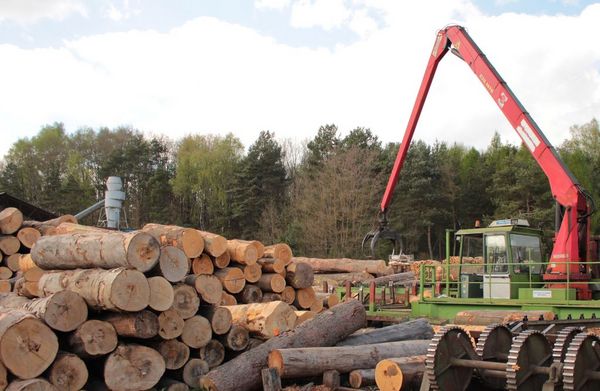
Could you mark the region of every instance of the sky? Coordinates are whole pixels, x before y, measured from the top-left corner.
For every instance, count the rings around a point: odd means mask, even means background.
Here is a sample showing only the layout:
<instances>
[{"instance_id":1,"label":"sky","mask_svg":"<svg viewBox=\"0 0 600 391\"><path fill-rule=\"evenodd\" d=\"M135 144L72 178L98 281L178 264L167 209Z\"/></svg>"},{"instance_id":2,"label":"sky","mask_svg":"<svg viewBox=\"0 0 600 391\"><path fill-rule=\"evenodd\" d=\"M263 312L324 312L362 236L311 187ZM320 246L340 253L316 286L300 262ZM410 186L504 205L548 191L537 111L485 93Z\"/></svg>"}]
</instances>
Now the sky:
<instances>
[{"instance_id":1,"label":"sky","mask_svg":"<svg viewBox=\"0 0 600 391\"><path fill-rule=\"evenodd\" d=\"M336 123L342 135L359 126L371 129L383 142L401 140L438 29L450 24L463 24L552 143L559 146L568 136L571 125L583 124L600 115L600 46L597 42L600 20L600 2L577 0L210 0L0 0L0 157L20 138L35 136L42 126L61 121L69 133L82 128L130 126L150 135L165 135L174 140L189 134L225 134L232 131L248 147L262 130L274 131L278 138L299 142L314 136L321 125ZM456 57L448 54L440 65L414 137L428 142L443 141L485 148L496 130L506 142L521 142L470 68Z\"/></svg>"}]
</instances>

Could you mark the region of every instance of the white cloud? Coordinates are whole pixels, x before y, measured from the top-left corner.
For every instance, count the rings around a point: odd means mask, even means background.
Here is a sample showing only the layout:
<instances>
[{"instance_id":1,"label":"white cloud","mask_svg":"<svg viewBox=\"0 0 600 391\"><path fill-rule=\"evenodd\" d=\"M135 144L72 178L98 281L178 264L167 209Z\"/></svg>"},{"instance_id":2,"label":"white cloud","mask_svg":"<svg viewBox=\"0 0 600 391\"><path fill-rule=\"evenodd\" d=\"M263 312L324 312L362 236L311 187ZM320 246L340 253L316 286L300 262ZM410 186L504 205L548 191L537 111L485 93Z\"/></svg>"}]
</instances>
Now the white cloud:
<instances>
[{"instance_id":1,"label":"white cloud","mask_svg":"<svg viewBox=\"0 0 600 391\"><path fill-rule=\"evenodd\" d=\"M345 4L345 0L298 0L293 3L290 23L293 27L302 28L322 27L323 29L328 30L341 27L344 22L348 21L351 15L351 11Z\"/></svg>"},{"instance_id":2,"label":"white cloud","mask_svg":"<svg viewBox=\"0 0 600 391\"><path fill-rule=\"evenodd\" d=\"M288 7L290 4L290 0L255 0L255 7L259 9L270 9L281 10Z\"/></svg>"},{"instance_id":3,"label":"white cloud","mask_svg":"<svg viewBox=\"0 0 600 391\"><path fill-rule=\"evenodd\" d=\"M30 24L42 19L47 19L62 20L72 14L79 14L83 16L87 16L87 12L86 8L80 0L2 0L0 3L0 22L8 20L23 24Z\"/></svg>"},{"instance_id":4,"label":"white cloud","mask_svg":"<svg viewBox=\"0 0 600 391\"><path fill-rule=\"evenodd\" d=\"M62 120L70 131L82 126L115 126L127 124L149 132L162 133L174 138L191 133L236 133L247 146L255 140L260 130L274 130L278 137L311 138L321 124L336 123L344 132L358 126L370 127L384 142L401 140L438 28L453 20L462 22L552 142L557 145L567 137L569 125L586 122L600 115L600 46L590 44L600 18L600 4L589 6L579 16L536 16L513 13L487 17L467 0L449 0L442 2L391 2L380 0L362 0L361 7L383 17L383 24L351 44L339 45L332 49L287 46L245 27L206 17L196 19L168 32L132 31L91 36L67 42L61 48L23 49L9 45L0 45L0 85L0 134L4 135L0 155L19 137L34 135L42 125ZM518 138L478 80L462 61L449 54L439 67L415 137L429 141L441 140L485 147L496 129L506 139L516 143Z\"/></svg>"},{"instance_id":5,"label":"white cloud","mask_svg":"<svg viewBox=\"0 0 600 391\"><path fill-rule=\"evenodd\" d=\"M141 12L139 8L139 1L135 1L136 5L135 6L128 0L123 0L121 6L116 6L114 3L110 2L107 9L106 14L108 18L114 21L118 22L126 20L137 14Z\"/></svg>"}]
</instances>

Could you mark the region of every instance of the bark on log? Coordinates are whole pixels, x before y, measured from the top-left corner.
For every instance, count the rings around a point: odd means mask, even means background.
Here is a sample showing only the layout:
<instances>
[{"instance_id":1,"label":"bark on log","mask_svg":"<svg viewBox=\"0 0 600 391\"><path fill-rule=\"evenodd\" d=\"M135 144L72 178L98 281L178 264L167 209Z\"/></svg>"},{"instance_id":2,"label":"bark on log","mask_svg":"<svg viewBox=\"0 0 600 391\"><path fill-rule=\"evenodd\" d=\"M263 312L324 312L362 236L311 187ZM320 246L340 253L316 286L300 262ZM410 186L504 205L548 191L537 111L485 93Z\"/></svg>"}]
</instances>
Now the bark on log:
<instances>
[{"instance_id":1,"label":"bark on log","mask_svg":"<svg viewBox=\"0 0 600 391\"><path fill-rule=\"evenodd\" d=\"M330 308L338 304L339 304L339 298L337 294L333 293L329 293L315 292L316 296L316 300L320 301L322 302L324 307L326 308Z\"/></svg>"},{"instance_id":2,"label":"bark on log","mask_svg":"<svg viewBox=\"0 0 600 391\"><path fill-rule=\"evenodd\" d=\"M158 335L162 338L166 340L174 339L178 337L182 334L184 326L184 320L181 316L176 310L172 309L168 309L168 310L161 312L158 316L159 327L158 331Z\"/></svg>"},{"instance_id":3,"label":"bark on log","mask_svg":"<svg viewBox=\"0 0 600 391\"><path fill-rule=\"evenodd\" d=\"M258 286L250 284L246 284L244 288L240 293L236 295L236 298L239 303L247 304L254 303L258 303L262 302L263 294L262 290Z\"/></svg>"},{"instance_id":4,"label":"bark on log","mask_svg":"<svg viewBox=\"0 0 600 391\"><path fill-rule=\"evenodd\" d=\"M88 312L88 308L84 300L77 293L70 291L61 291L44 298L30 300L24 297L13 293L0 294L0 307L11 309L21 309L30 312L43 321L54 330L65 332L74 330L87 320Z\"/></svg>"},{"instance_id":5,"label":"bark on log","mask_svg":"<svg viewBox=\"0 0 600 391\"><path fill-rule=\"evenodd\" d=\"M266 273L261 276L257 283L257 284L262 290L266 292L270 292L281 293L284 289L286 285L285 279L280 275L276 273Z\"/></svg>"},{"instance_id":6,"label":"bark on log","mask_svg":"<svg viewBox=\"0 0 600 391\"><path fill-rule=\"evenodd\" d=\"M214 272L214 266L212 261L209 255L205 254L201 254L200 256L192 259L192 272L197 275L203 274L212 275Z\"/></svg>"},{"instance_id":7,"label":"bark on log","mask_svg":"<svg viewBox=\"0 0 600 391\"><path fill-rule=\"evenodd\" d=\"M328 346L333 345L358 329L366 325L366 313L362 304L354 299L325 312L311 321L303 324L294 330L272 339L242 354L236 358L210 371L201 381L201 385L211 391L222 391L253 390L259 388L261 383L261 377L259 369L264 368L270 350L297 347L320 346Z\"/></svg>"},{"instance_id":8,"label":"bark on log","mask_svg":"<svg viewBox=\"0 0 600 391\"><path fill-rule=\"evenodd\" d=\"M359 389L368 386L375 385L375 369L358 369L350 372L349 377L349 383L352 388Z\"/></svg>"},{"instance_id":9,"label":"bark on log","mask_svg":"<svg viewBox=\"0 0 600 391\"><path fill-rule=\"evenodd\" d=\"M184 381L185 383L193 389L197 389L201 378L208 373L210 369L208 365L205 361L198 358L191 358L185 365L181 371L177 371L178 375L177 377Z\"/></svg>"},{"instance_id":10,"label":"bark on log","mask_svg":"<svg viewBox=\"0 0 600 391\"><path fill-rule=\"evenodd\" d=\"M59 352L54 362L48 371L47 378L58 390L73 391L78 391L84 388L89 376L87 367L84 361L76 355L68 352Z\"/></svg>"},{"instance_id":11,"label":"bark on log","mask_svg":"<svg viewBox=\"0 0 600 391\"><path fill-rule=\"evenodd\" d=\"M423 374L425 370L425 365L426 355L419 355L421 356L391 358L380 361L375 368L375 378L378 388L382 391L399 391L402 389L411 389L420 385L422 380Z\"/></svg>"},{"instance_id":12,"label":"bark on log","mask_svg":"<svg viewBox=\"0 0 600 391\"><path fill-rule=\"evenodd\" d=\"M154 348L160 353L164 360L166 369L173 370L177 369L182 368L189 359L190 355L190 350L188 346L182 342L175 339L170 340L162 341L154 345Z\"/></svg>"},{"instance_id":13,"label":"bark on log","mask_svg":"<svg viewBox=\"0 0 600 391\"><path fill-rule=\"evenodd\" d=\"M160 253L158 242L148 234L141 232L133 232L127 233L111 232L105 233L71 234L47 236L41 237L31 251L32 258L36 265L43 269L51 270L56 269L99 268L108 269L122 267L132 268L144 272L153 268L157 263Z\"/></svg>"},{"instance_id":14,"label":"bark on log","mask_svg":"<svg viewBox=\"0 0 600 391\"><path fill-rule=\"evenodd\" d=\"M318 376L326 370L336 370L342 373L347 373L355 369L375 367L379 361L388 358L413 356L426 354L430 341L418 340L414 341L406 341L369 345L334 347L279 349L272 350L268 358L268 367L277 368L282 378L292 378L314 376ZM306 324L313 324L315 320Z\"/></svg>"},{"instance_id":15,"label":"bark on log","mask_svg":"<svg viewBox=\"0 0 600 391\"><path fill-rule=\"evenodd\" d=\"M231 260L229 254L226 250L224 253L219 256L213 257L212 260L215 267L220 269L225 268L229 265Z\"/></svg>"},{"instance_id":16,"label":"bark on log","mask_svg":"<svg viewBox=\"0 0 600 391\"><path fill-rule=\"evenodd\" d=\"M246 280L245 280L243 271L238 268L234 267L229 267L217 270L216 270L214 275L220 280L223 287L226 291L233 294L241 292L245 285Z\"/></svg>"},{"instance_id":17,"label":"bark on log","mask_svg":"<svg viewBox=\"0 0 600 391\"><path fill-rule=\"evenodd\" d=\"M238 242L243 243L249 244L256 248L256 252L257 258L262 258L265 250L265 246L260 241L254 240L243 240L237 239Z\"/></svg>"},{"instance_id":18,"label":"bark on log","mask_svg":"<svg viewBox=\"0 0 600 391\"><path fill-rule=\"evenodd\" d=\"M219 306L212 306L210 307L201 308L201 314L209 320L213 333L217 335L222 335L228 332L232 325L232 319L231 312L227 308Z\"/></svg>"},{"instance_id":19,"label":"bark on log","mask_svg":"<svg viewBox=\"0 0 600 391\"><path fill-rule=\"evenodd\" d=\"M299 309L309 309L313 304L316 300L316 294L313 288L309 287L310 288L298 289L296 292L296 298L294 302L294 306Z\"/></svg>"},{"instance_id":20,"label":"bark on log","mask_svg":"<svg viewBox=\"0 0 600 391\"><path fill-rule=\"evenodd\" d=\"M246 305L225 306L231 312L233 324L237 324L242 326L252 333L264 338L270 338L277 335L294 328L296 320L296 315L289 305L280 301L275 302L244 304Z\"/></svg>"},{"instance_id":21,"label":"bark on log","mask_svg":"<svg viewBox=\"0 0 600 391\"><path fill-rule=\"evenodd\" d=\"M295 327L299 327L298 326L306 321L314 318L316 314L314 312L310 311L294 311L297 317L295 325Z\"/></svg>"},{"instance_id":22,"label":"bark on log","mask_svg":"<svg viewBox=\"0 0 600 391\"><path fill-rule=\"evenodd\" d=\"M108 322L112 325L119 336L146 339L155 337L158 333L159 326L158 317L153 312L146 310L134 313L110 314L103 315L101 320Z\"/></svg>"},{"instance_id":23,"label":"bark on log","mask_svg":"<svg viewBox=\"0 0 600 391\"><path fill-rule=\"evenodd\" d=\"M262 303L265 303L277 301L283 301L282 295L277 293L269 292L264 292L263 294Z\"/></svg>"},{"instance_id":24,"label":"bark on log","mask_svg":"<svg viewBox=\"0 0 600 391\"><path fill-rule=\"evenodd\" d=\"M162 276L170 282L181 282L189 272L190 268L190 263L185 253L179 248L172 246L165 246L160 249L160 256L157 264L153 271L154 274Z\"/></svg>"},{"instance_id":25,"label":"bark on log","mask_svg":"<svg viewBox=\"0 0 600 391\"><path fill-rule=\"evenodd\" d=\"M181 338L182 342L192 348L199 348L206 345L212 338L212 328L210 322L202 316L197 315L187 319L186 318Z\"/></svg>"},{"instance_id":26,"label":"bark on log","mask_svg":"<svg viewBox=\"0 0 600 391\"><path fill-rule=\"evenodd\" d=\"M18 238L12 235L2 235L0 238L0 249L4 255L12 255L18 252L20 248L21 244Z\"/></svg>"},{"instance_id":27,"label":"bark on log","mask_svg":"<svg viewBox=\"0 0 600 391\"><path fill-rule=\"evenodd\" d=\"M279 259L285 263L286 267L292 260L293 255L291 248L287 244L283 243L280 243L269 246L266 246L265 248L263 257L268 258L272 258Z\"/></svg>"},{"instance_id":28,"label":"bark on log","mask_svg":"<svg viewBox=\"0 0 600 391\"><path fill-rule=\"evenodd\" d=\"M85 322L72 333L68 337L69 351L85 358L95 357L110 353L118 346L117 334L114 328L110 323L93 319Z\"/></svg>"},{"instance_id":29,"label":"bark on log","mask_svg":"<svg viewBox=\"0 0 600 391\"><path fill-rule=\"evenodd\" d=\"M65 214L53 219L48 220L41 222L43 224L52 226L57 227L61 224L65 223L78 224L77 218L74 216L70 214Z\"/></svg>"},{"instance_id":30,"label":"bark on log","mask_svg":"<svg viewBox=\"0 0 600 391\"><path fill-rule=\"evenodd\" d=\"M313 271L310 265L303 263L293 263L288 265L286 269L286 280L288 284L297 289L307 288L312 286L314 281L314 276Z\"/></svg>"},{"instance_id":31,"label":"bark on log","mask_svg":"<svg viewBox=\"0 0 600 391\"><path fill-rule=\"evenodd\" d=\"M371 279L373 279L373 275L365 272L360 272L356 273L343 273L321 274L314 274L314 285L322 286L323 282L326 281L330 287L343 286L347 280L354 284Z\"/></svg>"},{"instance_id":32,"label":"bark on log","mask_svg":"<svg viewBox=\"0 0 600 391\"><path fill-rule=\"evenodd\" d=\"M219 339L226 348L230 350L238 352L244 350L248 345L250 337L247 329L239 325L233 325L227 333L219 337Z\"/></svg>"},{"instance_id":33,"label":"bark on log","mask_svg":"<svg viewBox=\"0 0 600 391\"><path fill-rule=\"evenodd\" d=\"M284 260L277 258L261 258L256 261L261 266L263 273L281 273L285 271L285 267L286 265Z\"/></svg>"},{"instance_id":34,"label":"bark on log","mask_svg":"<svg viewBox=\"0 0 600 391\"><path fill-rule=\"evenodd\" d=\"M70 270L57 272L48 272L41 276L38 285L42 294L46 296L64 290L70 290L80 295L90 307L95 309L118 310L135 312L143 309L149 304L150 290L147 280L141 272L134 270L128 270L121 268L111 270L91 269Z\"/></svg>"},{"instance_id":35,"label":"bark on log","mask_svg":"<svg viewBox=\"0 0 600 391\"><path fill-rule=\"evenodd\" d=\"M13 207L3 209L0 213L0 234L12 234L18 231L18 229L22 226L23 220L23 216L20 210Z\"/></svg>"},{"instance_id":36,"label":"bark on log","mask_svg":"<svg viewBox=\"0 0 600 391\"><path fill-rule=\"evenodd\" d=\"M257 247L249 242L238 240L227 240L227 250L229 253L231 259L237 262L246 265L256 264L258 258Z\"/></svg>"},{"instance_id":37,"label":"bark on log","mask_svg":"<svg viewBox=\"0 0 600 391\"><path fill-rule=\"evenodd\" d=\"M551 311L524 311L502 310L471 310L467 311L462 311L456 314L454 323L464 325L481 325L486 326L490 324L499 323L504 324L522 320L526 316L531 320L536 320L541 316L546 320L550 320L554 319L554 313Z\"/></svg>"},{"instance_id":38,"label":"bark on log","mask_svg":"<svg viewBox=\"0 0 600 391\"><path fill-rule=\"evenodd\" d=\"M33 246L41 236L41 232L34 228L28 227L22 227L17 233L17 237L20 243L26 248L31 249Z\"/></svg>"},{"instance_id":39,"label":"bark on log","mask_svg":"<svg viewBox=\"0 0 600 391\"><path fill-rule=\"evenodd\" d=\"M7 309L0 311L0 360L11 373L22 379L30 379L40 375L51 365L58 351L58 341L54 332L47 326L29 312L21 310Z\"/></svg>"},{"instance_id":40,"label":"bark on log","mask_svg":"<svg viewBox=\"0 0 600 391\"><path fill-rule=\"evenodd\" d=\"M171 225L147 224L142 229L142 231L146 232L154 237L159 242L161 246L173 246L183 251L187 258L194 258L199 256L202 252L204 248L204 239L200 232L191 228L185 228Z\"/></svg>"},{"instance_id":41,"label":"bark on log","mask_svg":"<svg viewBox=\"0 0 600 391\"><path fill-rule=\"evenodd\" d=\"M386 285L391 282L396 283L416 283L417 281L414 272L411 271L407 272L400 273L392 274L367 280L361 282L361 285L367 285L373 282L377 285Z\"/></svg>"},{"instance_id":42,"label":"bark on log","mask_svg":"<svg viewBox=\"0 0 600 391\"><path fill-rule=\"evenodd\" d=\"M152 309L160 312L165 311L171 307L173 303L174 299L174 293L172 285L164 277L158 276L148 278L148 283L150 291L149 301L148 306Z\"/></svg>"},{"instance_id":43,"label":"bark on log","mask_svg":"<svg viewBox=\"0 0 600 391\"><path fill-rule=\"evenodd\" d=\"M310 309L310 311L318 314L319 313L323 311L324 309L323 301L319 300L315 298L315 299L309 309Z\"/></svg>"},{"instance_id":44,"label":"bark on log","mask_svg":"<svg viewBox=\"0 0 600 391\"><path fill-rule=\"evenodd\" d=\"M282 391L281 379L275 369L266 368L261 371L262 384L263 386L263 391Z\"/></svg>"},{"instance_id":45,"label":"bark on log","mask_svg":"<svg viewBox=\"0 0 600 391\"><path fill-rule=\"evenodd\" d=\"M63 222L55 226L55 235L74 234L88 234L99 233L97 234L117 232L117 231L99 227L83 225L77 223L67 222Z\"/></svg>"},{"instance_id":46,"label":"bark on log","mask_svg":"<svg viewBox=\"0 0 600 391\"><path fill-rule=\"evenodd\" d=\"M429 322L425 319L417 319L401 323L392 325L381 328L377 328L363 333L357 333L338 343L338 346L352 346L373 344L398 341L423 339L430 340L434 334L433 329Z\"/></svg>"},{"instance_id":47,"label":"bark on log","mask_svg":"<svg viewBox=\"0 0 600 391\"><path fill-rule=\"evenodd\" d=\"M199 231L202 236L204 240L205 247L204 251L214 257L218 257L227 251L227 240L223 236L216 234L204 231Z\"/></svg>"},{"instance_id":48,"label":"bark on log","mask_svg":"<svg viewBox=\"0 0 600 391\"><path fill-rule=\"evenodd\" d=\"M205 302L212 304L218 304L221 300L223 292L223 286L218 278L214 275L200 274L193 274L186 277L184 281L187 284L194 287L197 292Z\"/></svg>"},{"instance_id":49,"label":"bark on log","mask_svg":"<svg viewBox=\"0 0 600 391\"><path fill-rule=\"evenodd\" d=\"M214 368L220 365L224 361L225 355L225 350L223 345L218 340L212 339L208 344L204 346L199 349L198 354L199 358L207 362L210 369Z\"/></svg>"},{"instance_id":50,"label":"bark on log","mask_svg":"<svg viewBox=\"0 0 600 391\"><path fill-rule=\"evenodd\" d=\"M104 377L106 384L110 389L127 390L135 391L149 389L158 383L165 371L165 362L161 355L153 349L144 346L131 344L127 345L124 344L117 347L115 351L109 355L104 368Z\"/></svg>"},{"instance_id":51,"label":"bark on log","mask_svg":"<svg viewBox=\"0 0 600 391\"><path fill-rule=\"evenodd\" d=\"M59 391L59 389L44 379L38 378L33 379L23 380L18 380L12 381L6 389L6 391Z\"/></svg>"},{"instance_id":52,"label":"bark on log","mask_svg":"<svg viewBox=\"0 0 600 391\"><path fill-rule=\"evenodd\" d=\"M237 305L237 299L232 295L226 292L223 292L221 299L220 305L225 306L233 305Z\"/></svg>"},{"instance_id":53,"label":"bark on log","mask_svg":"<svg viewBox=\"0 0 600 391\"><path fill-rule=\"evenodd\" d=\"M391 267L387 266L384 260L360 260L345 258L331 259L296 257L295 257L291 259L293 263L306 263L310 265L315 273L347 273L352 272L356 273L365 272L377 275L388 275L394 273Z\"/></svg>"},{"instance_id":54,"label":"bark on log","mask_svg":"<svg viewBox=\"0 0 600 391\"><path fill-rule=\"evenodd\" d=\"M47 222L42 222L30 220L25 220L27 221L23 221L22 227L29 227L37 229L43 236L52 235L56 234L57 229L54 225L46 223Z\"/></svg>"},{"instance_id":55,"label":"bark on log","mask_svg":"<svg viewBox=\"0 0 600 391\"><path fill-rule=\"evenodd\" d=\"M295 300L296 296L296 292L294 288L290 286L286 286L282 292L281 293L281 300L291 305Z\"/></svg>"},{"instance_id":56,"label":"bark on log","mask_svg":"<svg viewBox=\"0 0 600 391\"><path fill-rule=\"evenodd\" d=\"M197 291L192 287L188 285L184 284L178 284L173 287L174 292L173 309L178 312L183 319L187 319L195 315L198 311L200 300Z\"/></svg>"}]
</instances>

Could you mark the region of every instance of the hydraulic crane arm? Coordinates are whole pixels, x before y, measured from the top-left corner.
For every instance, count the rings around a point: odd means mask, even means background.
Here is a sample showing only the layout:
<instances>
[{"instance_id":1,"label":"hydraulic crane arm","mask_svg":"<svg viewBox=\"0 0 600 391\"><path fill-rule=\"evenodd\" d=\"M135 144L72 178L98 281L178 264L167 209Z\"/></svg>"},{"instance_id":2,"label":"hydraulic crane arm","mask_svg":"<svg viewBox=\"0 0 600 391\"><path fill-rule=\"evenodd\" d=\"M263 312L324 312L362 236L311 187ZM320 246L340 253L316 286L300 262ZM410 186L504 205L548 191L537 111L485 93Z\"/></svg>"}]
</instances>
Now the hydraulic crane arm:
<instances>
[{"instance_id":1,"label":"hydraulic crane arm","mask_svg":"<svg viewBox=\"0 0 600 391\"><path fill-rule=\"evenodd\" d=\"M555 244L546 276L551 280L553 275L560 281L566 273L570 273L570 279L585 279L586 269L576 262L567 272L567 261L581 261L589 258L587 251L589 240L589 221L590 207L587 195L539 128L501 77L462 26L450 26L438 32L412 112L383 197L381 202L380 213L384 221L400 172L405 161L410 144L430 87L438 65L441 60L449 50L466 62L481 82L518 134L548 178L553 197L566 210L555 235Z\"/></svg>"}]
</instances>

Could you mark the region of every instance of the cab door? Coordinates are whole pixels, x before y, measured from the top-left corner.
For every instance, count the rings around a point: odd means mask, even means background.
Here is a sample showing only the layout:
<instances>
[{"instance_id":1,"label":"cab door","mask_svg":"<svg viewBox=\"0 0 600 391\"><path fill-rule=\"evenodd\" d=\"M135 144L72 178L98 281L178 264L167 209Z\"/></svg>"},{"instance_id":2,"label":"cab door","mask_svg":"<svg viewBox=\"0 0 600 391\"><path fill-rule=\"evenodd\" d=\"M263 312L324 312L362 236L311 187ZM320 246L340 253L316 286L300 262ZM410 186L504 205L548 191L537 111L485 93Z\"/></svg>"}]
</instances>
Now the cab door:
<instances>
[{"instance_id":1,"label":"cab door","mask_svg":"<svg viewBox=\"0 0 600 391\"><path fill-rule=\"evenodd\" d=\"M511 292L509 266L509 258L508 254L506 234L500 233L498 234L488 234L484 235L484 262L486 265L483 280L484 298L497 299L511 299Z\"/></svg>"}]
</instances>

